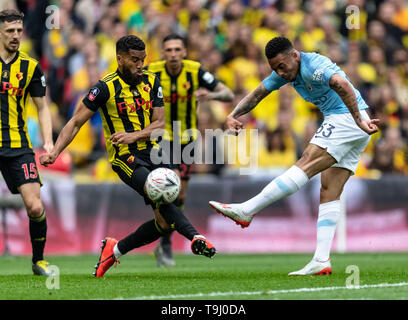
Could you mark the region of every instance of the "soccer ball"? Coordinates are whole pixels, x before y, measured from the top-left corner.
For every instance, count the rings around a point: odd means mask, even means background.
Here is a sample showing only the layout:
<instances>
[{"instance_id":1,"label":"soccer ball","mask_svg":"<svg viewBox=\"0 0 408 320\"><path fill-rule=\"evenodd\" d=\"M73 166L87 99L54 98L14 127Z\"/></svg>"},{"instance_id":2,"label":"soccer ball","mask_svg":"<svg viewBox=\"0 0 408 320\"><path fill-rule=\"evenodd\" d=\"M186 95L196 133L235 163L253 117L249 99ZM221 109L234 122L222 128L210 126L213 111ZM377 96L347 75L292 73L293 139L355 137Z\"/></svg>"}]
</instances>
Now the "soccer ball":
<instances>
[{"instance_id":1,"label":"soccer ball","mask_svg":"<svg viewBox=\"0 0 408 320\"><path fill-rule=\"evenodd\" d=\"M153 202L161 204L166 203L170 203L177 199L179 194L181 185L180 180L178 176L174 171L167 168L159 168L150 172L145 183L145 190L148 197Z\"/></svg>"}]
</instances>

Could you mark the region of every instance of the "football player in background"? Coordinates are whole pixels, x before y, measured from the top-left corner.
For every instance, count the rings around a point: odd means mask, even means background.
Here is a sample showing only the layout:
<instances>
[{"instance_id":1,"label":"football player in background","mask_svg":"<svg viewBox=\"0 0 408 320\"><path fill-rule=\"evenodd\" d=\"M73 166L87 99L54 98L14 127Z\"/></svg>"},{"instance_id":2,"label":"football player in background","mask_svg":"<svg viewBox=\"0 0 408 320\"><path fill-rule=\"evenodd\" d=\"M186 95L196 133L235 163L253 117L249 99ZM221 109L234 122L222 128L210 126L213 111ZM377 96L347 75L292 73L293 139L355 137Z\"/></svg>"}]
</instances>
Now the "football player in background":
<instances>
[{"instance_id":1,"label":"football player in background","mask_svg":"<svg viewBox=\"0 0 408 320\"><path fill-rule=\"evenodd\" d=\"M47 234L47 221L40 193L40 188L42 184L35 160L35 157L27 130L27 114L26 109L30 96L37 109L45 151L49 152L53 148L51 117L45 95L46 84L44 75L38 62L25 53L19 51L20 43L23 32L23 14L16 10L2 10L0 14L0 82L1 129L0 146L0 168L4 179L11 193L21 195L29 220L29 228L32 250L32 270L35 275L49 276L53 273L49 268L49 264L44 258L44 251Z\"/></svg>"},{"instance_id":2,"label":"football player in background","mask_svg":"<svg viewBox=\"0 0 408 320\"><path fill-rule=\"evenodd\" d=\"M29 218L29 230L32 247L32 270L35 275L51 276L52 272L49 267L49 263L44 258L44 251L47 233L47 222L43 204L41 199L40 190L42 183L37 167L27 128L27 114L26 109L28 102L31 97L37 109L39 122L45 151L50 152L53 146L51 116L45 96L46 90L46 81L38 61L32 58L25 53L19 51L20 43L23 32L23 14L16 10L1 10L0 15L0 101L1 112L0 121L1 126L0 147L0 169L4 179L11 193L21 195L24 204Z\"/></svg>"},{"instance_id":3,"label":"football player in background","mask_svg":"<svg viewBox=\"0 0 408 320\"><path fill-rule=\"evenodd\" d=\"M233 100L234 96L233 92L210 73L202 68L199 62L186 59L187 53L185 40L182 36L175 34L170 34L163 39L162 46L162 53L164 60L151 63L146 69L157 75L160 80L163 90L163 96L165 107L165 133L163 137L164 141L169 147L170 162L181 178L181 188L178 199L173 203L183 210L193 163L194 154L190 154L189 160L181 157L186 146L194 142L197 135L197 111L199 104L206 101L215 100L228 102ZM171 233L163 236L154 251L158 266L175 266L175 261L173 257L171 246Z\"/></svg>"}]
</instances>

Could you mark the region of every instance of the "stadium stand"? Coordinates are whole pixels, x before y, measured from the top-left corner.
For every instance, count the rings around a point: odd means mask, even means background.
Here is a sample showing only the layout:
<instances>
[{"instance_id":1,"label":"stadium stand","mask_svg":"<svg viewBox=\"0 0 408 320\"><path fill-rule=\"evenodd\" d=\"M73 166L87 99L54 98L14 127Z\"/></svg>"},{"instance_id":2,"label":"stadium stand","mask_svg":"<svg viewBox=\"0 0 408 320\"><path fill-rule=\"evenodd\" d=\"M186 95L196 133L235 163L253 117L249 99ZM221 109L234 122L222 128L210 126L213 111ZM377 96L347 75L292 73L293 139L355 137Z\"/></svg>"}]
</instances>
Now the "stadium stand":
<instances>
[{"instance_id":1,"label":"stadium stand","mask_svg":"<svg viewBox=\"0 0 408 320\"><path fill-rule=\"evenodd\" d=\"M266 42L276 35L284 35L293 41L299 50L318 52L328 56L344 69L370 106L371 112L382 121L381 132L376 133L360 162L357 176L375 178L384 173L408 174L408 2L401 0L374 1L356 0L339 1L331 0L151 0L94 1L88 0L32 1L14 0L3 2L0 9L14 7L24 12L26 31L21 49L38 58L47 77L49 99L52 105L55 136L73 112L78 101L101 76L115 69L115 40L128 33L140 36L147 42L147 64L161 58L161 40L170 32L177 32L187 37L189 58L198 60L234 91L237 98L233 103L209 103L201 106L199 120L210 122L212 128L222 128L224 117L244 95L252 89L271 72L263 53ZM321 116L315 106L302 100L293 89L288 87L284 91L271 93L245 120L247 127L259 129L260 153L259 165L263 167L289 167L300 155L305 143L320 124ZM96 115L67 151L72 156L72 168L61 168L73 174L87 172L90 180L114 180L105 159L100 117ZM57 5L58 23L55 29L45 29L47 16L45 8L50 5ZM35 145L40 146L35 112L30 112L30 129L37 138ZM221 173L223 168L197 165L196 173ZM351 5L359 9L359 14L351 17L344 8ZM351 18L358 28L346 27ZM206 124L202 122L199 127L204 128Z\"/></svg>"}]
</instances>

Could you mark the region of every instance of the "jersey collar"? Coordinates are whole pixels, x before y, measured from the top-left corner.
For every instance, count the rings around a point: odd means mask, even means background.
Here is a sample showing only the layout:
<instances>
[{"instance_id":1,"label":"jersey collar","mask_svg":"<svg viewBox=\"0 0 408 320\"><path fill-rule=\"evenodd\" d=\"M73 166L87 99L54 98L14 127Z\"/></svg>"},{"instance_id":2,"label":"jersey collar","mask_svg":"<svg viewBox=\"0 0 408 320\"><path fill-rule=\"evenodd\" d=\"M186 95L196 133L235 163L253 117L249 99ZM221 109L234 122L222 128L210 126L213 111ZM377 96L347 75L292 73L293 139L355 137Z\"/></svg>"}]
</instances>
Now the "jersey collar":
<instances>
[{"instance_id":1,"label":"jersey collar","mask_svg":"<svg viewBox=\"0 0 408 320\"><path fill-rule=\"evenodd\" d=\"M295 80L296 83L296 80L300 80L301 78L303 81L302 72L302 67L304 66L304 62L303 64L305 58L304 53L305 52L299 51L300 55L300 60L299 71Z\"/></svg>"},{"instance_id":2,"label":"jersey collar","mask_svg":"<svg viewBox=\"0 0 408 320\"><path fill-rule=\"evenodd\" d=\"M182 72L184 67L184 63L182 61L182 65L178 74L174 75L171 75L168 70L167 65L167 63L165 63L164 68L165 66L165 70L167 74L170 78L178 78L178 77Z\"/></svg>"},{"instance_id":3,"label":"jersey collar","mask_svg":"<svg viewBox=\"0 0 408 320\"><path fill-rule=\"evenodd\" d=\"M0 61L1 63L6 65L10 65L16 61L18 59L19 55L19 51L17 51L14 57L9 63L5 63L1 57L0 56Z\"/></svg>"}]
</instances>

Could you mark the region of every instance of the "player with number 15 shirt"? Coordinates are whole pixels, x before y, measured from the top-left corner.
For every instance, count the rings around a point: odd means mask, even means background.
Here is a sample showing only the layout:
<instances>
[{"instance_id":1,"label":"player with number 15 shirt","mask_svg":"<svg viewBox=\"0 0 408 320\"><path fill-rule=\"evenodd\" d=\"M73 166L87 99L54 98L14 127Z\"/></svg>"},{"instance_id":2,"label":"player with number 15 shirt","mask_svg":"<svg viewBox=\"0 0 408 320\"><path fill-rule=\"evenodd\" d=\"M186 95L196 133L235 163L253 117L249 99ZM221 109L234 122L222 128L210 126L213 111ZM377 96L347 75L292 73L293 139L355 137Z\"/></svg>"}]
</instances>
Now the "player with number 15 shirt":
<instances>
[{"instance_id":1,"label":"player with number 15 shirt","mask_svg":"<svg viewBox=\"0 0 408 320\"><path fill-rule=\"evenodd\" d=\"M47 232L47 225L45 213L40 195L40 187L42 183L37 168L34 153L27 128L27 107L30 96L38 112L38 119L44 144L43 148L47 152L53 148L51 118L45 96L46 90L46 82L39 64L36 60L19 50L20 43L23 31L23 14L16 10L2 10L0 14L0 143L0 169L3 177L10 191L14 194L21 194L29 219L29 230L32 247L32 269L34 274L48 276L53 274L43 256Z\"/></svg>"}]
</instances>

